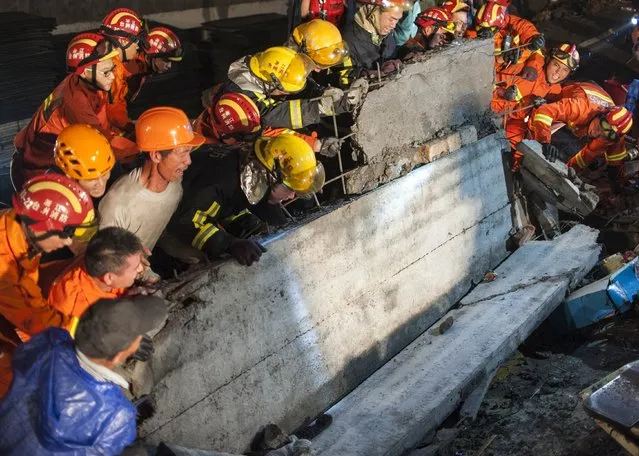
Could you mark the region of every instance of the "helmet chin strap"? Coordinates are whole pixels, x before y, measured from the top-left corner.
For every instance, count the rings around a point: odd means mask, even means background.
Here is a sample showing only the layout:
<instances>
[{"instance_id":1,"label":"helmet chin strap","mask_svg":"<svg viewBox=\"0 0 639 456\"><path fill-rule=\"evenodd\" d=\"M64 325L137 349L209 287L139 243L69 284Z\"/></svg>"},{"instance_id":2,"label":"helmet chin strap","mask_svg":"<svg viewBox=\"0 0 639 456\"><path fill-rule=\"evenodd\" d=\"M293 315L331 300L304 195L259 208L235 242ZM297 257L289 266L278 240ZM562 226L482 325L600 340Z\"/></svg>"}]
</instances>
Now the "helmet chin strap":
<instances>
[{"instance_id":1,"label":"helmet chin strap","mask_svg":"<svg viewBox=\"0 0 639 456\"><path fill-rule=\"evenodd\" d=\"M88 85L93 89L105 92L109 92L108 90L104 90L97 82L97 64L95 64L91 66L92 71L91 78L91 79L84 78L81 74L81 79Z\"/></svg>"}]
</instances>

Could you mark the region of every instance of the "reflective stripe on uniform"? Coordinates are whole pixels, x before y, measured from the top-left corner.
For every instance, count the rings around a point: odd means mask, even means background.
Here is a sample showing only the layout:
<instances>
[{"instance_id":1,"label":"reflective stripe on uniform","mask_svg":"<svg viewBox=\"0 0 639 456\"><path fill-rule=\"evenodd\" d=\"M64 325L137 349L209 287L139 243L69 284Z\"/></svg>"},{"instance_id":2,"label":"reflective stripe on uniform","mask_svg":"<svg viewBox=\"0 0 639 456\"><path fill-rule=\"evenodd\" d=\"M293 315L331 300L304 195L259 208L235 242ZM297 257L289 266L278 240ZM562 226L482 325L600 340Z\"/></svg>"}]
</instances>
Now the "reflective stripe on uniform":
<instances>
[{"instance_id":1,"label":"reflective stripe on uniform","mask_svg":"<svg viewBox=\"0 0 639 456\"><path fill-rule=\"evenodd\" d=\"M293 100L289 102L289 108L291 125L292 129L299 129L303 127L302 117L301 110L301 100Z\"/></svg>"},{"instance_id":2,"label":"reflective stripe on uniform","mask_svg":"<svg viewBox=\"0 0 639 456\"><path fill-rule=\"evenodd\" d=\"M582 154L582 152L580 152L576 154L574 158L578 165L581 169L585 169L587 165L583 159Z\"/></svg>"},{"instance_id":3,"label":"reflective stripe on uniform","mask_svg":"<svg viewBox=\"0 0 639 456\"><path fill-rule=\"evenodd\" d=\"M550 127L552 125L553 119L551 116L539 113L534 115L533 122L539 122L546 125Z\"/></svg>"},{"instance_id":4,"label":"reflective stripe on uniform","mask_svg":"<svg viewBox=\"0 0 639 456\"><path fill-rule=\"evenodd\" d=\"M207 240L217 232L220 230L212 222L207 224L203 225L198 233L195 237L192 242L192 246L198 249L198 250L202 250Z\"/></svg>"},{"instance_id":5,"label":"reflective stripe on uniform","mask_svg":"<svg viewBox=\"0 0 639 456\"><path fill-rule=\"evenodd\" d=\"M587 89L583 89L587 96L595 98L595 100L591 100L594 102L598 104L603 104L611 106L615 104L614 103L612 99L608 96L598 91L591 90Z\"/></svg>"},{"instance_id":6,"label":"reflective stripe on uniform","mask_svg":"<svg viewBox=\"0 0 639 456\"><path fill-rule=\"evenodd\" d=\"M245 209L240 212L225 219L224 218L224 222L232 222L243 216L248 215L252 214L251 213L248 209Z\"/></svg>"},{"instance_id":7,"label":"reflective stripe on uniform","mask_svg":"<svg viewBox=\"0 0 639 456\"><path fill-rule=\"evenodd\" d=\"M606 158L607 162L611 162L620 161L624 160L627 156L627 152L625 148L623 151L617 154L612 155L606 154Z\"/></svg>"}]
</instances>

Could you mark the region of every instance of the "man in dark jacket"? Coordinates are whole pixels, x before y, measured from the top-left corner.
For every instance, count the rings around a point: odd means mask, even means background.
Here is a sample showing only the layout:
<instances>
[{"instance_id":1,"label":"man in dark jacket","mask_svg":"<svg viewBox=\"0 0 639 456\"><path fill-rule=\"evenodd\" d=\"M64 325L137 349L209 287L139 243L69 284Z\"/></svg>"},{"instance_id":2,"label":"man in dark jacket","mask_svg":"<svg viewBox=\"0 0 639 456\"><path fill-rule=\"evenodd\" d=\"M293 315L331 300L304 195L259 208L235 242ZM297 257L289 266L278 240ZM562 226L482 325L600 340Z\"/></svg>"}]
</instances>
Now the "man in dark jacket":
<instances>
[{"instance_id":1,"label":"man in dark jacket","mask_svg":"<svg viewBox=\"0 0 639 456\"><path fill-rule=\"evenodd\" d=\"M3 456L48 455L87 454L114 455L127 454L126 446L132 445L136 437L136 408L123 393L129 386L127 381L113 370L132 356L147 360L152 351L152 345L145 333L162 325L167 316L166 304L160 298L145 296L134 299L100 299L83 314L77 328L75 342L66 330L50 327L16 349L13 361L14 377L9 392L0 404L0 452Z\"/></svg>"}]
</instances>

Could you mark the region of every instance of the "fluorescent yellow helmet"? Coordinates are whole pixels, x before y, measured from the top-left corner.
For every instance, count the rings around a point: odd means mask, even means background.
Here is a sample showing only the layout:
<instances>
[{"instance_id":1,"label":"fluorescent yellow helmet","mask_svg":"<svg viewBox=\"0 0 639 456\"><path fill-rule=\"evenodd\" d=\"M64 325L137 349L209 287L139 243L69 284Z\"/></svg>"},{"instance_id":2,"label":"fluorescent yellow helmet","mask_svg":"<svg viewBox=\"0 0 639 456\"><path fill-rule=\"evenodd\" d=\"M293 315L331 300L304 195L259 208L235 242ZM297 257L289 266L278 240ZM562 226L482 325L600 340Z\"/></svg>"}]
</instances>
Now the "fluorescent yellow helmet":
<instances>
[{"instance_id":1,"label":"fluorescent yellow helmet","mask_svg":"<svg viewBox=\"0 0 639 456\"><path fill-rule=\"evenodd\" d=\"M286 47L281 46L279 47L273 47L254 55L250 59L249 66L251 71L254 75L278 89L290 93L298 92L304 89L308 76L315 66L312 60L304 54L295 51Z\"/></svg>"},{"instance_id":2,"label":"fluorescent yellow helmet","mask_svg":"<svg viewBox=\"0 0 639 456\"><path fill-rule=\"evenodd\" d=\"M284 133L274 137L263 137L258 139L255 144L255 152L258 159L269 171L277 173L276 160L279 164L282 183L301 196L319 191L325 183L325 173L322 164L316 160L313 148L303 139L293 134Z\"/></svg>"},{"instance_id":3,"label":"fluorescent yellow helmet","mask_svg":"<svg viewBox=\"0 0 639 456\"><path fill-rule=\"evenodd\" d=\"M308 22L302 23L293 30L292 37L301 52L302 52L312 59L318 67L327 68L341 63L347 54L347 45L343 40L339 29L333 24L325 20L319 19L315 19Z\"/></svg>"}]
</instances>

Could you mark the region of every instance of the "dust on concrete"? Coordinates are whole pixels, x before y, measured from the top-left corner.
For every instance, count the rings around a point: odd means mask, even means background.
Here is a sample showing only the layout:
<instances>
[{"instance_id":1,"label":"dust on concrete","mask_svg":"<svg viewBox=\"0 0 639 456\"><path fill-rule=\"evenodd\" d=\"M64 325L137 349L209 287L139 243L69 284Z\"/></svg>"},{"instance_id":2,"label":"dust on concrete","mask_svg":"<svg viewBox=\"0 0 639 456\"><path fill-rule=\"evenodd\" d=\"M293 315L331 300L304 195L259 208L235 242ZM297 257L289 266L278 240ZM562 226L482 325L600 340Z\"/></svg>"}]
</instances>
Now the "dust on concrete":
<instances>
[{"instance_id":1,"label":"dust on concrete","mask_svg":"<svg viewBox=\"0 0 639 456\"><path fill-rule=\"evenodd\" d=\"M626 452L585 413L579 395L581 391L625 364L639 358L639 315L633 314L607 321L580 333L572 333L556 340L544 333L543 329L534 334L498 372L485 398L475 421L464 421L453 428L456 436L447 446L432 454L464 456L541 456L624 456Z\"/></svg>"}]
</instances>

